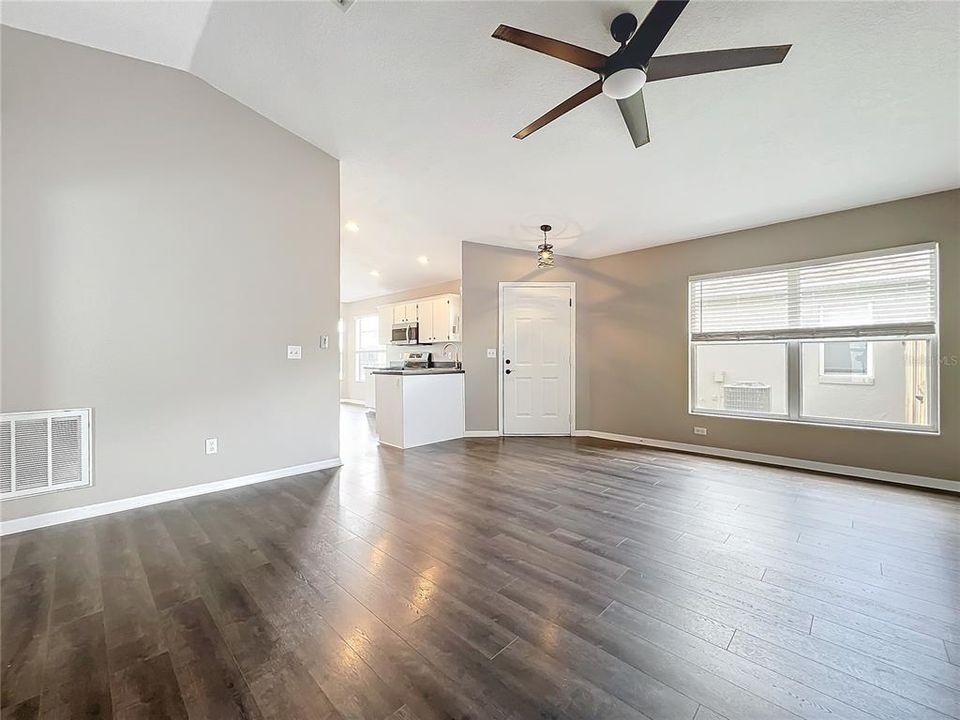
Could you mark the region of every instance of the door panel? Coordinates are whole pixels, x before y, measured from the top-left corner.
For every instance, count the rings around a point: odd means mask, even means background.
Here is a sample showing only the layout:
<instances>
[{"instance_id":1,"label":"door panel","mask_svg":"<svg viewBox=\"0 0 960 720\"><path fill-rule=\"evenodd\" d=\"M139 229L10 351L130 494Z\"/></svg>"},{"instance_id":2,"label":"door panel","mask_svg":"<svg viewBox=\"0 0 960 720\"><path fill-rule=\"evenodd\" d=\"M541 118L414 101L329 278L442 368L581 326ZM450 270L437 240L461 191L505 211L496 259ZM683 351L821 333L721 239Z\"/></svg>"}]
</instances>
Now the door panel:
<instances>
[{"instance_id":1,"label":"door panel","mask_svg":"<svg viewBox=\"0 0 960 720\"><path fill-rule=\"evenodd\" d=\"M527 377L518 377L512 383L515 402L515 414L519 417L528 418L532 416L532 379Z\"/></svg>"},{"instance_id":2,"label":"door panel","mask_svg":"<svg viewBox=\"0 0 960 720\"><path fill-rule=\"evenodd\" d=\"M560 411L560 378L556 377L544 377L542 380L542 386L543 406L542 413L544 417L553 418L558 418Z\"/></svg>"},{"instance_id":3,"label":"door panel","mask_svg":"<svg viewBox=\"0 0 960 720\"><path fill-rule=\"evenodd\" d=\"M431 343L435 341L436 337L433 308L434 301L427 300L419 302L417 307L419 343Z\"/></svg>"},{"instance_id":4,"label":"door panel","mask_svg":"<svg viewBox=\"0 0 960 720\"><path fill-rule=\"evenodd\" d=\"M449 339L450 326L449 315L449 305L447 300L441 298L434 301L432 305L432 319L435 337L439 341L444 341Z\"/></svg>"},{"instance_id":5,"label":"door panel","mask_svg":"<svg viewBox=\"0 0 960 720\"><path fill-rule=\"evenodd\" d=\"M572 433L571 400L572 292L570 287L531 286L507 287L503 288L502 329L503 346L500 370L503 374L503 434L568 434Z\"/></svg>"}]
</instances>

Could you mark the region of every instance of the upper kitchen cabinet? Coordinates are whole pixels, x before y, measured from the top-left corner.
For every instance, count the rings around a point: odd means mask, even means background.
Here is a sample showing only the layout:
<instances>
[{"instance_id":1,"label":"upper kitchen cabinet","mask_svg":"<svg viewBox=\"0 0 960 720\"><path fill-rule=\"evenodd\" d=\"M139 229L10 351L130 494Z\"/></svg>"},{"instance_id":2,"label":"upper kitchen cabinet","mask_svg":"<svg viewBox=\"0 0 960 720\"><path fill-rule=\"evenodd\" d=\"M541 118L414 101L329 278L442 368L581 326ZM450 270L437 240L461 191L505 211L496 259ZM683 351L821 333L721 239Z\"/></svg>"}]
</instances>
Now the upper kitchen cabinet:
<instances>
[{"instance_id":1,"label":"upper kitchen cabinet","mask_svg":"<svg viewBox=\"0 0 960 720\"><path fill-rule=\"evenodd\" d=\"M431 328L432 334L426 342L437 342L460 341L460 298L456 296L442 296L432 300L429 306L432 319Z\"/></svg>"},{"instance_id":2,"label":"upper kitchen cabinet","mask_svg":"<svg viewBox=\"0 0 960 720\"><path fill-rule=\"evenodd\" d=\"M428 298L418 302L418 339L420 343L429 343L433 342L435 337L439 334L439 330L435 329L433 308L435 300Z\"/></svg>"},{"instance_id":3,"label":"upper kitchen cabinet","mask_svg":"<svg viewBox=\"0 0 960 720\"><path fill-rule=\"evenodd\" d=\"M429 298L418 301L418 335L420 343L427 344L460 340L459 324L460 320L460 297L453 295L446 295L433 298Z\"/></svg>"},{"instance_id":4,"label":"upper kitchen cabinet","mask_svg":"<svg viewBox=\"0 0 960 720\"><path fill-rule=\"evenodd\" d=\"M410 323L418 321L418 302L409 302L398 304L393 306L393 323Z\"/></svg>"},{"instance_id":5,"label":"upper kitchen cabinet","mask_svg":"<svg viewBox=\"0 0 960 720\"><path fill-rule=\"evenodd\" d=\"M382 343L389 344L391 339L390 327L395 324L418 323L418 339L421 344L449 342L459 342L461 338L460 320L461 316L461 297L451 294L420 299L415 301L382 306L378 309L380 317L380 334Z\"/></svg>"}]
</instances>

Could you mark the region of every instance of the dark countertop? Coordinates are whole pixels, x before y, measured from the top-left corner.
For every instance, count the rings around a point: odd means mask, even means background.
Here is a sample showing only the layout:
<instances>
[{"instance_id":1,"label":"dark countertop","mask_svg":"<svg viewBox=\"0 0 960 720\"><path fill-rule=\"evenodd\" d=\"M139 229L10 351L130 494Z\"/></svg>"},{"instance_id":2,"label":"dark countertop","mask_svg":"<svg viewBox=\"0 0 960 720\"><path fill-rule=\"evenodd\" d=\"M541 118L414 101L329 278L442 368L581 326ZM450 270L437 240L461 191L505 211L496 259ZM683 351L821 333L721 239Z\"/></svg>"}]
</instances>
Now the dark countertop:
<instances>
[{"instance_id":1,"label":"dark countertop","mask_svg":"<svg viewBox=\"0 0 960 720\"><path fill-rule=\"evenodd\" d=\"M400 368L378 369L371 370L371 374L376 375L430 375L453 374L464 374L463 368L445 367L432 367L421 369L404 369Z\"/></svg>"}]
</instances>

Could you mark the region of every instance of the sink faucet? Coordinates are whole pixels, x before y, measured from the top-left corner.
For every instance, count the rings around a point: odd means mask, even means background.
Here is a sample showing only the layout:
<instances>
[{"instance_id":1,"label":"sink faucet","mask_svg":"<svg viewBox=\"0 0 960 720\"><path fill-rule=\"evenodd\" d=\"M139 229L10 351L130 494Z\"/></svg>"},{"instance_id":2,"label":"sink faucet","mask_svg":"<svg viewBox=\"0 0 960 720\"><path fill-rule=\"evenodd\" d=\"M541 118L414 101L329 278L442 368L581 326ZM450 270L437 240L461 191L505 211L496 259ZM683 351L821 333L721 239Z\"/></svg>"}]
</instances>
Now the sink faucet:
<instances>
[{"instance_id":1,"label":"sink faucet","mask_svg":"<svg viewBox=\"0 0 960 720\"><path fill-rule=\"evenodd\" d=\"M447 343L442 347L441 352L442 356L447 360L454 360L459 364L459 357L454 357L458 355L455 344L451 343ZM454 352L454 356L451 356L450 350Z\"/></svg>"}]
</instances>

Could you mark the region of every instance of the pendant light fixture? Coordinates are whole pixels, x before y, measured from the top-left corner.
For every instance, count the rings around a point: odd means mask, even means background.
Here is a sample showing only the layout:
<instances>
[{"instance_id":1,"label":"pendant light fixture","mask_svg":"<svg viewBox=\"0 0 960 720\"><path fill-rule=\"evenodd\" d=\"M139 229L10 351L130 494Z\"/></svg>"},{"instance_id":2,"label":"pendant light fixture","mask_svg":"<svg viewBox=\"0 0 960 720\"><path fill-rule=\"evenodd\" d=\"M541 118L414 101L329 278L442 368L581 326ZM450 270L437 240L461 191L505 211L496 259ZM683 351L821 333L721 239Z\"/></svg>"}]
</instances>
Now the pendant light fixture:
<instances>
[{"instance_id":1,"label":"pendant light fixture","mask_svg":"<svg viewBox=\"0 0 960 720\"><path fill-rule=\"evenodd\" d=\"M537 249L538 259L537 268L551 268L555 266L553 249L553 245L547 242L547 233L552 230L552 226L544 224L539 227L544 234L543 243L539 245Z\"/></svg>"}]
</instances>

